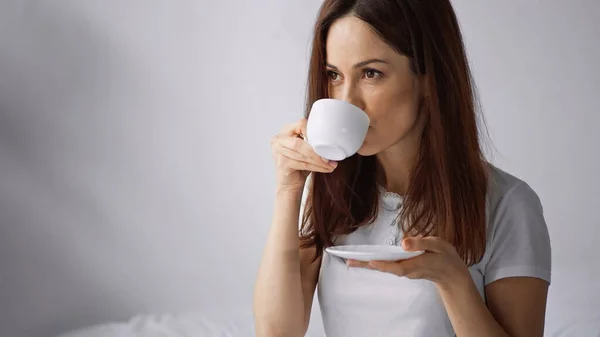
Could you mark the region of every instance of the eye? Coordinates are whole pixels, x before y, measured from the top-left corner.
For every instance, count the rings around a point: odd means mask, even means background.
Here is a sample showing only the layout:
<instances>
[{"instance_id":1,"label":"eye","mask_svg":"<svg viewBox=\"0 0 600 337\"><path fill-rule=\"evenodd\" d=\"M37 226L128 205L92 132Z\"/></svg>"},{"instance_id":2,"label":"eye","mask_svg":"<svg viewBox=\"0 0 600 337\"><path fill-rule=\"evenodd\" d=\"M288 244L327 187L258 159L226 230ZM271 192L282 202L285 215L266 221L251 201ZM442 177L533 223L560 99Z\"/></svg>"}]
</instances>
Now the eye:
<instances>
[{"instance_id":1,"label":"eye","mask_svg":"<svg viewBox=\"0 0 600 337\"><path fill-rule=\"evenodd\" d=\"M328 72L327 70L327 74L330 79L334 81L338 80L340 75L337 73L333 71L329 70Z\"/></svg>"},{"instance_id":2,"label":"eye","mask_svg":"<svg viewBox=\"0 0 600 337\"><path fill-rule=\"evenodd\" d=\"M375 79L382 76L383 75L380 71L373 69L369 68L364 70L364 76L368 79Z\"/></svg>"}]
</instances>

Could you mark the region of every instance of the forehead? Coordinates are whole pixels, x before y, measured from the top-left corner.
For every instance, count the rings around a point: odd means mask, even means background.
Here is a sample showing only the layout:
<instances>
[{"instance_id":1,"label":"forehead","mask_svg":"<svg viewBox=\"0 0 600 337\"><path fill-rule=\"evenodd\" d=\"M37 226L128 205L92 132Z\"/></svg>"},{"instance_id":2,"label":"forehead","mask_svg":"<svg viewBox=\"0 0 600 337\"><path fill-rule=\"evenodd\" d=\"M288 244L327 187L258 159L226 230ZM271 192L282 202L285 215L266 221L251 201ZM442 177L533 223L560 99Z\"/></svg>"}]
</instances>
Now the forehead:
<instances>
[{"instance_id":1,"label":"forehead","mask_svg":"<svg viewBox=\"0 0 600 337\"><path fill-rule=\"evenodd\" d=\"M395 51L382 40L372 29L367 23L352 15L348 15L335 21L330 28L327 36L326 47L327 62L334 65L342 67L348 65L352 65L367 59L376 58L386 58L393 57Z\"/></svg>"}]
</instances>

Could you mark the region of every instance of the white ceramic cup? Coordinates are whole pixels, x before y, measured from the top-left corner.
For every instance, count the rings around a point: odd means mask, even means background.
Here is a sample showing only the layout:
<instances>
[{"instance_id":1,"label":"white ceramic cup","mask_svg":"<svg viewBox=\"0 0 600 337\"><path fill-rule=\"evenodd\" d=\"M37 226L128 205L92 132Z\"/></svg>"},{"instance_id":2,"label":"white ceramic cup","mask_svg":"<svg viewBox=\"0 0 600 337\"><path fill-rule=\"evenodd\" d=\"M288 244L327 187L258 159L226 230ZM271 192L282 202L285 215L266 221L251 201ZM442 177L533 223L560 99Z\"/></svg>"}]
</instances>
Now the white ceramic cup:
<instances>
[{"instance_id":1,"label":"white ceramic cup","mask_svg":"<svg viewBox=\"0 0 600 337\"><path fill-rule=\"evenodd\" d=\"M327 98L318 100L313 103L307 122L307 132L306 139L317 154L326 159L334 161L340 161L353 155L359 150L365 139L370 122L368 115L361 109L351 103L341 100Z\"/></svg>"}]
</instances>

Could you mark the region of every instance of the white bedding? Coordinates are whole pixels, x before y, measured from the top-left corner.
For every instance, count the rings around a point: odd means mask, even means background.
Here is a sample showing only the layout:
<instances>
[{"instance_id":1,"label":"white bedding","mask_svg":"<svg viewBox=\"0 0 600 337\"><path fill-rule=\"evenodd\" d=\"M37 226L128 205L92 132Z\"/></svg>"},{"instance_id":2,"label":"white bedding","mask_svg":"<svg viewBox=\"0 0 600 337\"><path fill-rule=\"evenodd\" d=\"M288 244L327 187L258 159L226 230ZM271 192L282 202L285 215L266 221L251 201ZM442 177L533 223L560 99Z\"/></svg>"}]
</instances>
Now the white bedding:
<instances>
[{"instance_id":1,"label":"white bedding","mask_svg":"<svg viewBox=\"0 0 600 337\"><path fill-rule=\"evenodd\" d=\"M210 315L194 313L175 315L171 314L157 315L139 315L132 318L127 322L104 324L78 330L64 334L57 337L251 337L255 337L252 315L251 313L220 315ZM306 336L311 337L322 337L324 333L316 333L310 329Z\"/></svg>"},{"instance_id":2,"label":"white bedding","mask_svg":"<svg viewBox=\"0 0 600 337\"><path fill-rule=\"evenodd\" d=\"M210 312L196 313L150 315L140 314L124 322L118 322L94 326L58 336L59 337L255 337L251 308L236 306L223 306L211 308ZM585 273L580 272L585 268L577 264L556 261L553 282L550 288L546 317L545 337L600 337L600 294L597 290L597 281L600 277L600 270L588 268ZM310 327L306 337L324 337L318 302L314 301Z\"/></svg>"},{"instance_id":3,"label":"white bedding","mask_svg":"<svg viewBox=\"0 0 600 337\"><path fill-rule=\"evenodd\" d=\"M251 337L255 336L251 313L223 315L219 316L194 313L189 314L139 315L132 318L126 322L103 324L78 330L58 336L59 337ZM568 316L559 315L551 310L548 316L545 337L600 337L600 313L597 308L589 308L586 312L581 311L575 312ZM324 337L320 326L312 326L305 337Z\"/></svg>"},{"instance_id":4,"label":"white bedding","mask_svg":"<svg viewBox=\"0 0 600 337\"><path fill-rule=\"evenodd\" d=\"M253 336L252 328L251 324L244 319L220 319L210 318L200 314L189 314L177 315L165 314L163 315L139 315L132 318L128 322L104 324L82 329L60 336L61 337L177 337L200 336L213 337L222 337Z\"/></svg>"}]
</instances>

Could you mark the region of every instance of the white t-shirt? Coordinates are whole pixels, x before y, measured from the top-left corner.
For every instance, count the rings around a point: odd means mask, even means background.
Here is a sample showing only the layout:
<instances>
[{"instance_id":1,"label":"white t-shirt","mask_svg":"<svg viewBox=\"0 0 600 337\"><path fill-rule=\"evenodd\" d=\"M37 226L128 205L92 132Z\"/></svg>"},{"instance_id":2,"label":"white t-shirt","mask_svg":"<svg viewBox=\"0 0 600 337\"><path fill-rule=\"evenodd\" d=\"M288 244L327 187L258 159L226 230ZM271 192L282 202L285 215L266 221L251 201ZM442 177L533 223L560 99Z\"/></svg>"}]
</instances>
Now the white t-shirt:
<instances>
[{"instance_id":1,"label":"white t-shirt","mask_svg":"<svg viewBox=\"0 0 600 337\"><path fill-rule=\"evenodd\" d=\"M347 267L344 260L324 252L318 283L318 297L327 337L445 337L456 336L436 287L432 282L425 280L414 280L372 270ZM535 192L523 181L490 165L490 187L487 199L487 247L483 259L477 264L470 267L470 273L482 297L485 297L484 286L501 278L520 276L536 277L550 282L551 272L551 252L549 236L540 201ZM402 201L399 195L382 191L382 195L378 217L372 225L363 227L350 234L338 237L334 241L335 245L352 244L400 244L402 237L397 225L391 225L398 214Z\"/></svg>"}]
</instances>

